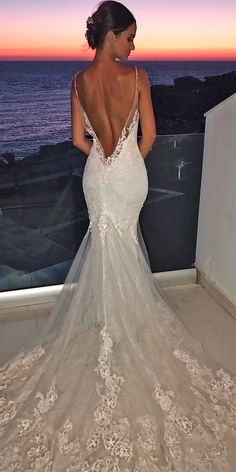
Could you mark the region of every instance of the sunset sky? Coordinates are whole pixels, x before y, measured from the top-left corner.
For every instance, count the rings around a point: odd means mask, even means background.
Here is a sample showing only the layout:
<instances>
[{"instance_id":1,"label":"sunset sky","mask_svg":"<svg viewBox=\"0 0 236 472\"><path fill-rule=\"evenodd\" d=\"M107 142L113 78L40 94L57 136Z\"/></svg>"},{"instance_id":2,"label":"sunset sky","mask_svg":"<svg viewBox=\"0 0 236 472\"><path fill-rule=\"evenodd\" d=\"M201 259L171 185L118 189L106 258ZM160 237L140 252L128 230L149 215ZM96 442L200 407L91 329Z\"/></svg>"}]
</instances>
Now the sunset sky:
<instances>
[{"instance_id":1,"label":"sunset sky","mask_svg":"<svg viewBox=\"0 0 236 472\"><path fill-rule=\"evenodd\" d=\"M188 0L128 0L123 3L132 11L137 21L137 32L135 40L135 49L130 56L130 60L236 60L236 30L235 26L236 10L236 0L200 0L196 1ZM0 60L51 59L85 60L92 59L95 51L86 50L87 46L84 35L86 28L86 19L96 8L97 3L91 0L0 0Z\"/></svg>"}]
</instances>

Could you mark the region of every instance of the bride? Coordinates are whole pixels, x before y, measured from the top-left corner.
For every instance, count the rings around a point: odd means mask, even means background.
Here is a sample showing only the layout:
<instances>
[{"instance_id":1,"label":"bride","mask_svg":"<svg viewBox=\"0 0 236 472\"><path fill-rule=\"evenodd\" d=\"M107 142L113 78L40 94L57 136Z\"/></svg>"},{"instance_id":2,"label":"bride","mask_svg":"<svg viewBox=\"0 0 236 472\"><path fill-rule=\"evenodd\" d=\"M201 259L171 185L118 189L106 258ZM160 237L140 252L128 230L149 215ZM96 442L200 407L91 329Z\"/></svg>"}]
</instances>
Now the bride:
<instances>
[{"instance_id":1,"label":"bride","mask_svg":"<svg viewBox=\"0 0 236 472\"><path fill-rule=\"evenodd\" d=\"M236 434L236 379L215 362L183 325L151 271L147 253L138 222L139 214L147 195L148 183L144 159L153 145L156 132L147 74L143 69L118 63L115 59L126 60L133 49L137 23L131 12L122 4L114 1L104 1L88 20L86 36L89 46L96 51L92 64L73 78L71 92L73 144L88 155L83 176L83 188L89 213L90 223L53 310L37 336L29 339L26 332L21 350L17 353L9 338L9 350L0 370L1 385L0 412L0 472L236 472L235 444ZM143 136L137 145L137 131L139 118ZM93 137L93 145L85 136L85 129Z\"/></svg>"}]
</instances>

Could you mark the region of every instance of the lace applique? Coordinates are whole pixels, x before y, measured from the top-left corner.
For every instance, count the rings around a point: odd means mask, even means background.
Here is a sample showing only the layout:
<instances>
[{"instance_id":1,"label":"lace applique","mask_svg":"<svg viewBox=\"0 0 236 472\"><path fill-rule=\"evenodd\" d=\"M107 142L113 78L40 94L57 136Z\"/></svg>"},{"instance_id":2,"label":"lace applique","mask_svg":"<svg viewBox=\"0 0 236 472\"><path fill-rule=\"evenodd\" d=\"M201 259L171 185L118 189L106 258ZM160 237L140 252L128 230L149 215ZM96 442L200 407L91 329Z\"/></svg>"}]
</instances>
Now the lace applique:
<instances>
[{"instance_id":1,"label":"lace applique","mask_svg":"<svg viewBox=\"0 0 236 472\"><path fill-rule=\"evenodd\" d=\"M62 458L66 458L65 467L67 472L74 472L121 471L119 464L120 460L130 461L134 456L134 443L131 439L131 425L125 416L113 420L113 412L117 406L117 400L122 386L125 381L123 377L111 372L112 347L113 343L105 325L100 332L101 340L101 346L98 358L98 366L94 369L103 381L96 383L96 390L100 400L94 412L94 418L97 426L88 439L86 446L87 451L92 453L97 450L102 446L107 453L104 457L96 458L91 453L91 458L85 459L78 437L71 439L69 434L73 434L73 426L72 419L68 417L54 439ZM24 470L36 472L51 472L53 464L51 442L54 435L54 430L47 420L47 414L53 407L58 397L56 389L56 380L55 377L48 391L44 396L40 391L36 393L35 398L40 399L31 416L17 421L17 436L13 446L4 448L0 453L0 470L10 472L20 472ZM147 417L141 422L149 438L142 439L140 434L139 443L146 452L150 451L154 438L150 438L151 432ZM143 467L136 465L135 472L142 471ZM3 399L0 404L3 408L6 403ZM125 468L126 472L130 472L130 468ZM143 460L137 459L141 465ZM24 449L26 454L21 454Z\"/></svg>"},{"instance_id":2,"label":"lace applique","mask_svg":"<svg viewBox=\"0 0 236 472\"><path fill-rule=\"evenodd\" d=\"M134 422L140 432L131 440L131 426L127 417L121 417L117 419L113 419L113 410L116 408L118 395L120 391L120 386L126 381L121 377L117 377L116 374L111 375L111 359L113 342L108 332L106 326L101 330L102 344L99 356L99 365L95 370L105 381L97 384L97 391L101 401L94 413L95 420L98 425L87 441L87 449L93 452L99 449L103 445L110 455L93 463L90 470L93 471L121 472L121 470L128 472L146 472L153 470L166 472L170 469L160 468L155 468L155 464L159 463L159 457L154 457L153 452L156 451L158 446L155 437L155 433L156 429L152 423L149 415L137 418ZM119 460L123 459L128 462L136 455L136 463L134 467L121 469L119 466ZM139 456L138 449L142 450ZM152 465L152 470L149 466Z\"/></svg>"},{"instance_id":3,"label":"lace applique","mask_svg":"<svg viewBox=\"0 0 236 472\"><path fill-rule=\"evenodd\" d=\"M95 421L101 426L109 425L111 421L113 410L116 407L118 395L124 382L124 378L115 374L112 375L110 371L111 358L112 348L113 342L109 335L106 327L104 326L100 333L102 340L101 348L98 359L98 367L95 368L95 371L104 379L104 383L96 383L96 389L98 396L102 399L100 403L96 409L94 415Z\"/></svg>"},{"instance_id":4,"label":"lace applique","mask_svg":"<svg viewBox=\"0 0 236 472\"><path fill-rule=\"evenodd\" d=\"M13 447L5 447L0 453L0 471L17 472L21 472L24 470L38 472L51 472L51 467L53 463L49 447L48 438L49 434L52 434L52 430L48 425L44 416L53 406L57 398L56 388L55 390L56 381L54 378L49 390L45 396L39 392L36 393L35 398L40 398L37 406L31 418L25 418L17 421L18 437L20 441L16 441ZM25 447L27 443L27 455L23 455L22 452ZM27 465L29 468L25 469Z\"/></svg>"},{"instance_id":5,"label":"lace applique","mask_svg":"<svg viewBox=\"0 0 236 472\"><path fill-rule=\"evenodd\" d=\"M151 420L150 416L148 414L139 418L136 424L141 424L141 429L137 437L136 443L144 452L153 464L159 464L160 460L160 445L157 440L157 426ZM136 470L142 470L142 467L141 467ZM154 458L154 452L157 455ZM140 464L141 466L141 461Z\"/></svg>"},{"instance_id":6,"label":"lace applique","mask_svg":"<svg viewBox=\"0 0 236 472\"><path fill-rule=\"evenodd\" d=\"M0 369L0 391L6 390L9 386L14 384L14 389L17 389L27 378L26 374L32 367L35 361L39 359L46 351L40 346L38 346L26 354L23 352L19 353L12 361L11 363L6 365ZM24 399L24 395L21 395L17 401L7 400L3 395L0 399L0 437L2 437L5 431L5 427L16 415L18 411L23 403Z\"/></svg>"},{"instance_id":7,"label":"lace applique","mask_svg":"<svg viewBox=\"0 0 236 472\"><path fill-rule=\"evenodd\" d=\"M194 406L194 414L189 418L188 416L178 412L176 405L173 403L174 391L169 391L165 392L155 377L155 390L153 395L158 401L163 411L167 412L167 418L164 422L165 427L164 440L170 452L170 457L173 458L176 464L180 462L184 453L184 458L186 465L190 466L188 470L200 472L210 471L214 472L215 470L220 471L227 470L228 459L226 443L222 441L223 435L216 435L220 426L214 414L209 412L209 417L212 421L208 421L208 415L209 405L205 404L205 409L201 408L201 400ZM188 445L183 448L183 435L190 440ZM201 423L200 418L207 424L203 427ZM173 460L167 457L170 466ZM200 438L200 446L197 445Z\"/></svg>"},{"instance_id":8,"label":"lace applique","mask_svg":"<svg viewBox=\"0 0 236 472\"><path fill-rule=\"evenodd\" d=\"M172 390L165 391L156 377L153 374L154 388L153 396L164 413L161 424L148 414L133 419L132 425L126 416L122 416L118 401L122 386L125 382L125 378L112 371L113 341L105 325L100 332L101 343L98 359L98 364L95 370L102 380L95 384L99 400L94 410L94 419L95 425L84 445L74 433L72 418L68 416L59 431L55 431L49 420L48 415L53 408L59 395L56 388L56 377L52 382L48 391L44 394L37 392L35 396L38 402L31 415L17 420L17 429L12 445L4 448L0 451L0 472L51 472L54 464L56 468L55 455L61 470L68 472L169 472L173 470L193 472L227 472L228 468L227 446L223 439L225 431L224 422L225 416L230 424L225 405L213 403L213 409L207 409L206 397L192 386L197 400L191 418L178 409L174 402L175 395ZM232 407L231 415L234 413L235 383L221 368L217 372L218 381L212 377L210 370L205 367L201 368L185 351L175 350L175 356L187 363L197 386L202 385L207 393L216 392L220 399L227 399L227 406ZM19 405L8 401L4 397L0 399L1 412L9 422ZM32 358L38 357L35 350ZM29 356L24 364L29 365Z\"/></svg>"},{"instance_id":9,"label":"lace applique","mask_svg":"<svg viewBox=\"0 0 236 472\"><path fill-rule=\"evenodd\" d=\"M0 437L3 436L4 431L4 427L9 421L15 417L21 405L21 403L12 401L7 402L7 400L5 397L1 397L0 400L0 422L1 428L0 433Z\"/></svg>"},{"instance_id":10,"label":"lace applique","mask_svg":"<svg viewBox=\"0 0 236 472\"><path fill-rule=\"evenodd\" d=\"M104 246L105 242L105 236L108 229L108 219L106 214L104 213L99 214L101 215L94 215L90 220L89 227L87 228L91 231L94 228L98 228L101 238L102 243Z\"/></svg>"},{"instance_id":11,"label":"lace applique","mask_svg":"<svg viewBox=\"0 0 236 472\"><path fill-rule=\"evenodd\" d=\"M94 213L92 217L91 216L89 227L89 231L93 228L98 228L99 232L101 236L102 244L104 245L105 244L105 240L106 234L109 228L109 225L112 223L118 232L120 236L123 236L125 232L129 229L131 235L134 240L135 243L138 244L137 232L136 228L134 224L130 222L130 219L125 220L124 218L122 221L123 222L117 221L113 218L115 217L109 215L104 212L103 213L95 215Z\"/></svg>"},{"instance_id":12,"label":"lace applique","mask_svg":"<svg viewBox=\"0 0 236 472\"><path fill-rule=\"evenodd\" d=\"M218 439L222 439L226 430L231 426L233 431L236 432L236 385L230 375L221 368L216 371L216 375L217 379L213 376L212 371L206 366L201 367L197 360L191 358L189 354L183 350L177 349L173 352L177 358L186 364L186 367L191 376L192 387L190 387L199 400L195 410L197 414L206 417L207 422L215 434ZM213 407L209 410L205 397L199 391L199 389L208 394L211 401L212 401Z\"/></svg>"},{"instance_id":13,"label":"lace applique","mask_svg":"<svg viewBox=\"0 0 236 472\"><path fill-rule=\"evenodd\" d=\"M106 232L108 229L108 225L107 218L105 214L102 214L99 219L97 225L102 238L102 241L104 244L105 240L105 236Z\"/></svg>"},{"instance_id":14,"label":"lace applique","mask_svg":"<svg viewBox=\"0 0 236 472\"><path fill-rule=\"evenodd\" d=\"M112 457L112 469L108 468L101 468L102 466L106 467L110 466L111 457L107 464L102 464L105 460L99 460L94 463L91 469L95 471L104 470L115 470L119 471L119 458L129 462L133 454L133 444L130 438L130 425L127 418L120 418L116 421L112 421L113 411L117 405L117 399L122 386L125 381L123 377L111 373L111 358L113 342L105 326L100 332L102 340L98 361L98 367L94 368L104 381L95 385L98 395L101 399L94 413L95 420L98 426L88 439L87 444L87 449L93 451L98 448L102 439L104 448L108 451Z\"/></svg>"},{"instance_id":15,"label":"lace applique","mask_svg":"<svg viewBox=\"0 0 236 472\"><path fill-rule=\"evenodd\" d=\"M216 447L212 446L211 447L202 445L196 456L196 452L194 455L194 448L189 448L189 454L186 461L187 466L187 470L195 472L215 472L216 470L220 472L229 472L229 465L227 459L227 448L225 443L219 442Z\"/></svg>"},{"instance_id":16,"label":"lace applique","mask_svg":"<svg viewBox=\"0 0 236 472\"><path fill-rule=\"evenodd\" d=\"M19 353L11 362L11 363L6 365L0 369L0 391L5 390L14 381L21 380L22 382L26 379L25 374L33 365L35 361L39 359L45 352L44 348L42 346L38 346L26 354L23 352Z\"/></svg>"},{"instance_id":17,"label":"lace applique","mask_svg":"<svg viewBox=\"0 0 236 472\"><path fill-rule=\"evenodd\" d=\"M165 393L156 377L154 375L154 388L153 397L157 400L160 405L162 410L168 413L167 419L165 422L165 426L164 439L169 449L174 460L177 461L181 458L182 454L181 449L179 446L181 438L179 433L182 432L184 433L186 437L190 437L193 427L192 421L186 416L178 413L177 409L172 400L174 396L174 392L170 390Z\"/></svg>"},{"instance_id":18,"label":"lace applique","mask_svg":"<svg viewBox=\"0 0 236 472\"><path fill-rule=\"evenodd\" d=\"M173 354L180 360L185 363L188 370L191 376L192 380L192 384L197 386L206 391L210 396L211 400L215 402L217 398L220 399L225 399L229 401L232 396L236 401L236 385L229 375L229 374L224 372L224 371L221 367L216 373L218 380L214 377L210 369L206 366L200 367L198 361L191 358L187 352L183 350L176 349Z\"/></svg>"},{"instance_id":19,"label":"lace applique","mask_svg":"<svg viewBox=\"0 0 236 472\"><path fill-rule=\"evenodd\" d=\"M65 422L63 426L59 432L57 436L58 448L62 456L66 456L66 467L67 465L66 471L70 472L75 471L73 472L80 471L86 471L90 470L88 462L83 460L81 450L81 446L77 435L74 440L70 440L70 436L73 432L73 425L72 420L69 416Z\"/></svg>"},{"instance_id":20,"label":"lace applique","mask_svg":"<svg viewBox=\"0 0 236 472\"><path fill-rule=\"evenodd\" d=\"M40 398L40 400L37 406L40 413L46 413L53 405L58 397L58 396L55 390L55 383L56 385L55 379L45 397L44 396L44 395L39 392L38 391L34 398Z\"/></svg>"}]
</instances>

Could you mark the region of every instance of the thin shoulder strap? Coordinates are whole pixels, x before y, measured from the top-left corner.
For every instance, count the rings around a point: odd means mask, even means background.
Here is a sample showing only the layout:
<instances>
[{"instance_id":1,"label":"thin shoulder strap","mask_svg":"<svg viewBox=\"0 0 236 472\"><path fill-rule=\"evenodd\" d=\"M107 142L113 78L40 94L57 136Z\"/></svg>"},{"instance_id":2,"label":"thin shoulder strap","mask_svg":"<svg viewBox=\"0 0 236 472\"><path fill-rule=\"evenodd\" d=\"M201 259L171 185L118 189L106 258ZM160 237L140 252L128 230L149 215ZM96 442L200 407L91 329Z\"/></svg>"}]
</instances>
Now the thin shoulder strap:
<instances>
[{"instance_id":1,"label":"thin shoulder strap","mask_svg":"<svg viewBox=\"0 0 236 472\"><path fill-rule=\"evenodd\" d=\"M73 80L74 88L75 92L78 102L79 105L83 112L84 112L84 110L79 98L77 87L76 80L77 76L79 72L77 72L74 77Z\"/></svg>"},{"instance_id":2,"label":"thin shoulder strap","mask_svg":"<svg viewBox=\"0 0 236 472\"><path fill-rule=\"evenodd\" d=\"M78 73L79 72L77 72L74 77L73 80L73 84L75 92L78 102L80 112L81 120L84 126L85 128L86 126L85 122L84 113L85 113L83 108L79 99L79 97L77 89L76 80Z\"/></svg>"},{"instance_id":3,"label":"thin shoulder strap","mask_svg":"<svg viewBox=\"0 0 236 472\"><path fill-rule=\"evenodd\" d=\"M135 65L136 79L136 94L138 90L138 70L136 65Z\"/></svg>"},{"instance_id":4,"label":"thin shoulder strap","mask_svg":"<svg viewBox=\"0 0 236 472\"><path fill-rule=\"evenodd\" d=\"M73 81L75 93L79 104L82 110L83 110L83 108L79 99L79 97L77 89L76 80L78 73L79 72L77 72L74 77Z\"/></svg>"},{"instance_id":5,"label":"thin shoulder strap","mask_svg":"<svg viewBox=\"0 0 236 472\"><path fill-rule=\"evenodd\" d=\"M138 101L138 75L137 66L135 66L135 92L133 102L128 116L124 127L126 127L127 126L129 122L131 117L133 118L134 114L134 110L137 109Z\"/></svg>"},{"instance_id":6,"label":"thin shoulder strap","mask_svg":"<svg viewBox=\"0 0 236 472\"><path fill-rule=\"evenodd\" d=\"M76 80L78 73L79 72L77 72L74 77L73 82L76 95L77 99L79 100L77 88L76 84Z\"/></svg>"}]
</instances>

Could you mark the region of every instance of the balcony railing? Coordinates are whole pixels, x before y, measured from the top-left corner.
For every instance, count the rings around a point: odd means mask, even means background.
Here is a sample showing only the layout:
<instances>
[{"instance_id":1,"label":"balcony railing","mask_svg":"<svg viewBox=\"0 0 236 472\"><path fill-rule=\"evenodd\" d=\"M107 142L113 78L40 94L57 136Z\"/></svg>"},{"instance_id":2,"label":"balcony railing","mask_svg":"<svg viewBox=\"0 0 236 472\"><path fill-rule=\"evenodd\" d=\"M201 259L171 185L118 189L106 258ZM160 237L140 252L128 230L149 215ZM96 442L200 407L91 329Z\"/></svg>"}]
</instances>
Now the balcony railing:
<instances>
[{"instance_id":1,"label":"balcony railing","mask_svg":"<svg viewBox=\"0 0 236 472\"><path fill-rule=\"evenodd\" d=\"M53 146L42 146L36 155L20 160L15 160L11 154L5 154L1 161L0 174L0 196L1 228L0 255L0 290L5 291L22 288L39 287L63 283L89 223L87 209L82 188L82 177L86 156L72 146L69 141ZM140 216L140 224L149 255L153 273L194 267L201 174L204 138L203 134L178 135L159 135L151 151L145 160L149 183L149 192Z\"/></svg>"}]
</instances>

